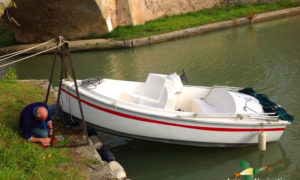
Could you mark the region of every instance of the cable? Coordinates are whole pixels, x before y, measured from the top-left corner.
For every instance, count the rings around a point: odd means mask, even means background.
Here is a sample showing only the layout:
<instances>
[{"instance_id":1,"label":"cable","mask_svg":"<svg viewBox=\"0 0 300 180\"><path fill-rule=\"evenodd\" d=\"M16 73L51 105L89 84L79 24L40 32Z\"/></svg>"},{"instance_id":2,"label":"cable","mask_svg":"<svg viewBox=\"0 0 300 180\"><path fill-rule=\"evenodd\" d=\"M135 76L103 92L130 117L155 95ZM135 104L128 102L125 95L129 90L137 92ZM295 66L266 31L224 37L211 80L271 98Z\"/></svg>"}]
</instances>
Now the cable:
<instances>
[{"instance_id":1,"label":"cable","mask_svg":"<svg viewBox=\"0 0 300 180\"><path fill-rule=\"evenodd\" d=\"M47 52L62 46L63 44L56 46L51 48L37 53L23 58L16 60L12 62L1 65L0 64L0 68L13 64L17 62L19 62L27 59L41 54L45 52Z\"/></svg>"},{"instance_id":2,"label":"cable","mask_svg":"<svg viewBox=\"0 0 300 180\"><path fill-rule=\"evenodd\" d=\"M49 43L53 41L54 43L56 38L55 38L53 39L52 39L43 43L40 44L24 50L22 50L8 54L1 56L0 57L0 62L16 56L29 51L36 48L44 45ZM1 59L2 58L4 59Z\"/></svg>"}]
</instances>

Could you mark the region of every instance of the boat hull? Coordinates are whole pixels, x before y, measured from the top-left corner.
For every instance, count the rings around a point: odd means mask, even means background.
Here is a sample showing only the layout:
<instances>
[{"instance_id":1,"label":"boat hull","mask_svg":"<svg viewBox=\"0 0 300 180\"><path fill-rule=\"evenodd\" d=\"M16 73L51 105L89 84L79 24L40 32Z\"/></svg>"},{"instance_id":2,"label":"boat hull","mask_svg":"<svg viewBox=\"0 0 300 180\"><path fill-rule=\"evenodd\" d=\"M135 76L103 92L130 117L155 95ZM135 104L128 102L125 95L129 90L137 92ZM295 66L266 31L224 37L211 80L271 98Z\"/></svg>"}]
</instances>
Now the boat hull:
<instances>
[{"instance_id":1,"label":"boat hull","mask_svg":"<svg viewBox=\"0 0 300 180\"><path fill-rule=\"evenodd\" d=\"M113 104L107 104L90 98L81 94L81 101L85 118L88 125L99 130L127 137L168 143L188 145L198 146L221 147L228 147L253 145L258 143L258 133L263 130L266 134L267 142L276 141L280 138L284 131L286 125L275 125L261 127L258 125L244 125L224 124L210 123L206 118L202 121L189 121L178 118L170 118L158 116L154 114L144 114L120 108ZM75 94L74 90L65 87L62 91L62 108L64 112L71 114L79 119L81 118L78 104L78 100Z\"/></svg>"}]
</instances>

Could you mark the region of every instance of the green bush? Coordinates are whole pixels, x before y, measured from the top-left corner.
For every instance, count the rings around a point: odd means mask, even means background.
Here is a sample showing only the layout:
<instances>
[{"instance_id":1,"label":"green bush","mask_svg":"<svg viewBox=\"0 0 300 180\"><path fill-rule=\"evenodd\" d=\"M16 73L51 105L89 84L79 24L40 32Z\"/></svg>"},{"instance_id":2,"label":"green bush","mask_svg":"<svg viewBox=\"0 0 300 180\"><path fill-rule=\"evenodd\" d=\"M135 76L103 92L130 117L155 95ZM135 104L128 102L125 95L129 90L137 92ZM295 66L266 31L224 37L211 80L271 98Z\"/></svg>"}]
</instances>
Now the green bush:
<instances>
[{"instance_id":1,"label":"green bush","mask_svg":"<svg viewBox=\"0 0 300 180\"><path fill-rule=\"evenodd\" d=\"M17 80L17 78L18 78L16 73L16 69L14 68L9 67L8 71L5 76L4 79L7 80Z\"/></svg>"}]
</instances>

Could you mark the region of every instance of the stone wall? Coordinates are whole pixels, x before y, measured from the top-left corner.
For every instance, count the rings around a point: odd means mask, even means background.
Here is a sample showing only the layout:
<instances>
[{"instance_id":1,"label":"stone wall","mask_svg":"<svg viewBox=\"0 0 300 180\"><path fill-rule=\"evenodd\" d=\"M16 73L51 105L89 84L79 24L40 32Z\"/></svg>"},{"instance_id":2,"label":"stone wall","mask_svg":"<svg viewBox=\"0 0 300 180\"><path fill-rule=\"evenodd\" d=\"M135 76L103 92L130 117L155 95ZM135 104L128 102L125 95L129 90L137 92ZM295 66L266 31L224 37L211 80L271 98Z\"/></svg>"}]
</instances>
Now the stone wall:
<instances>
[{"instance_id":1,"label":"stone wall","mask_svg":"<svg viewBox=\"0 0 300 180\"><path fill-rule=\"evenodd\" d=\"M0 17L0 29L7 27L7 25Z\"/></svg>"},{"instance_id":2,"label":"stone wall","mask_svg":"<svg viewBox=\"0 0 300 180\"><path fill-rule=\"evenodd\" d=\"M6 27L6 25L4 21L1 17L4 13L6 7L4 3L4 0L3 2L0 0L0 29L4 27Z\"/></svg>"},{"instance_id":3,"label":"stone wall","mask_svg":"<svg viewBox=\"0 0 300 180\"><path fill-rule=\"evenodd\" d=\"M110 19L111 17L112 24L114 28L118 26L124 26L133 24L131 15L132 15L131 11L132 11L129 4L130 4L130 0L102 0L106 6L105 5L106 11L107 12L108 12Z\"/></svg>"},{"instance_id":4,"label":"stone wall","mask_svg":"<svg viewBox=\"0 0 300 180\"><path fill-rule=\"evenodd\" d=\"M0 0L0 18L4 13L5 8L9 5L10 1L11 0Z\"/></svg>"},{"instance_id":5,"label":"stone wall","mask_svg":"<svg viewBox=\"0 0 300 180\"><path fill-rule=\"evenodd\" d=\"M0 18L3 14L5 9L5 7L1 2L0 4Z\"/></svg>"},{"instance_id":6,"label":"stone wall","mask_svg":"<svg viewBox=\"0 0 300 180\"><path fill-rule=\"evenodd\" d=\"M89 0L54 0L50 1L42 0L14 0L19 8L8 8L9 15L17 20L21 26L19 27L15 24L8 21L5 14L3 19L13 28L16 38L20 42L39 42L48 40L58 35L62 35L69 39L74 39L85 36L103 34L108 32L108 28L107 23L103 16L101 9L101 5L99 1Z\"/></svg>"},{"instance_id":7,"label":"stone wall","mask_svg":"<svg viewBox=\"0 0 300 180\"><path fill-rule=\"evenodd\" d=\"M49 1L45 0L14 0L19 8L8 8L9 16L10 16L15 18L21 26L19 26L15 23L9 22L6 14L2 17L13 30L15 34L17 41L25 43L36 42L40 42L48 40L59 35L63 36L67 39L71 40L89 36L106 34L118 26L136 25L143 24L148 21L156 19L163 16L167 16L185 13L202 9L215 7L232 5L240 3L256 3L261 2L280 1L278 0L53 0Z\"/></svg>"},{"instance_id":8,"label":"stone wall","mask_svg":"<svg viewBox=\"0 0 300 180\"><path fill-rule=\"evenodd\" d=\"M131 0L130 3L132 14L133 25L142 24L150 20L156 19L163 16L168 16L186 13L188 12L200 10L200 9L218 7L227 4L227 0L142 0L144 1L136 0Z\"/></svg>"}]
</instances>

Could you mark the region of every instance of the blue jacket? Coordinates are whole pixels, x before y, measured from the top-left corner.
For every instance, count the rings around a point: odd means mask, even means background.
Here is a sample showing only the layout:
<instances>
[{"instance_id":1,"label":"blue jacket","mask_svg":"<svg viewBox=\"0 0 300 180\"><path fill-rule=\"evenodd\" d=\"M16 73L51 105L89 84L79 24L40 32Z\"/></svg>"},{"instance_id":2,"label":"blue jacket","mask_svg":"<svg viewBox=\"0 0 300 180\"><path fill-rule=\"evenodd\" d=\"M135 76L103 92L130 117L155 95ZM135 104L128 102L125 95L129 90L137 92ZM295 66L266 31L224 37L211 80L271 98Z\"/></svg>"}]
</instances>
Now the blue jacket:
<instances>
[{"instance_id":1,"label":"blue jacket","mask_svg":"<svg viewBox=\"0 0 300 180\"><path fill-rule=\"evenodd\" d=\"M45 127L50 120L49 113L47 119L44 121L39 120L35 118L33 110L34 110L34 108L42 106L46 108L48 111L48 105L47 107L46 103L41 102L37 102L29 105L24 108L20 116L20 126L22 130L22 134L23 136L26 140L30 140L32 138L31 131L34 128L41 128Z\"/></svg>"}]
</instances>

